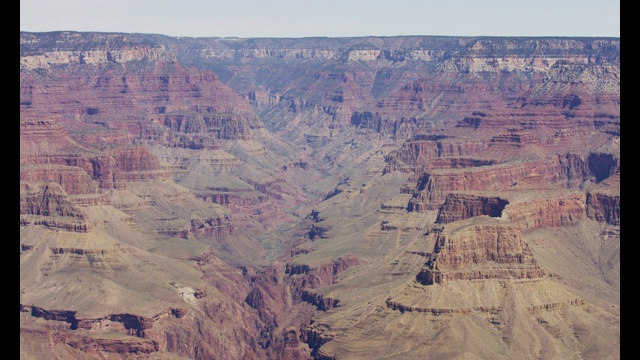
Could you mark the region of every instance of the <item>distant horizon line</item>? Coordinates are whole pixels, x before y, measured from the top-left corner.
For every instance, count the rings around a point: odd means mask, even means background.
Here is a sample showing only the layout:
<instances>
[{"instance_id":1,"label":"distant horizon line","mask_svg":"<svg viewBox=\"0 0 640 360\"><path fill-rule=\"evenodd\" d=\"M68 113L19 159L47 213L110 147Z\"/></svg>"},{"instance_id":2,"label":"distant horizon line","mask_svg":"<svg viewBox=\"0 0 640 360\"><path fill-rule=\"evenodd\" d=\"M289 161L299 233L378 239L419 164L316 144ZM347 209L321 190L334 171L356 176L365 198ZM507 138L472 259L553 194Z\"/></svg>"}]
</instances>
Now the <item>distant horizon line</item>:
<instances>
[{"instance_id":1,"label":"distant horizon line","mask_svg":"<svg viewBox=\"0 0 640 360\"><path fill-rule=\"evenodd\" d=\"M414 34L410 35L354 35L334 36L322 35L300 36L214 36L169 35L160 33L146 32L116 31L88 30L55 30L33 31L20 29L20 33L65 33L63 32L77 33L123 34L146 35L156 35L177 38L208 39L308 39L321 38L325 39L338 38L385 38L408 37L431 37L454 38L591 38L620 39L620 36L595 35L425 35L427 34L418 35Z\"/></svg>"}]
</instances>

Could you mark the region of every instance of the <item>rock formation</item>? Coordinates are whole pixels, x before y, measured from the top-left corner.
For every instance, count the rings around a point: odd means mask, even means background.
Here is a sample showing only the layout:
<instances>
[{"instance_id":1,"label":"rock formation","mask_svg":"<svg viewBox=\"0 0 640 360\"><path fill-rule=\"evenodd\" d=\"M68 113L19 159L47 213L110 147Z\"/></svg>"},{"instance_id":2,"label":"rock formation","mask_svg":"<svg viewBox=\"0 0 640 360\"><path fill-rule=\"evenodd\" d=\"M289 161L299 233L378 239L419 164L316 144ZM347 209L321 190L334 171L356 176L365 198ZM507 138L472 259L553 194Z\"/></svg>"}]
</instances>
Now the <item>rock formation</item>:
<instances>
[{"instance_id":1,"label":"rock formation","mask_svg":"<svg viewBox=\"0 0 640 360\"><path fill-rule=\"evenodd\" d=\"M61 32L20 34L20 356L99 359L180 357L197 359L488 358L618 358L620 353L620 40L612 38L516 38L408 36L390 37L274 39L179 38L152 35Z\"/></svg>"},{"instance_id":2,"label":"rock formation","mask_svg":"<svg viewBox=\"0 0 640 360\"><path fill-rule=\"evenodd\" d=\"M474 226L468 229L461 229L452 234L447 231L438 234L432 254L425 268L417 275L417 280L424 285L428 285L456 280L493 279L532 279L541 278L544 274L543 270L537 264L530 249L523 239L518 229L500 226L489 226Z\"/></svg>"}]
</instances>

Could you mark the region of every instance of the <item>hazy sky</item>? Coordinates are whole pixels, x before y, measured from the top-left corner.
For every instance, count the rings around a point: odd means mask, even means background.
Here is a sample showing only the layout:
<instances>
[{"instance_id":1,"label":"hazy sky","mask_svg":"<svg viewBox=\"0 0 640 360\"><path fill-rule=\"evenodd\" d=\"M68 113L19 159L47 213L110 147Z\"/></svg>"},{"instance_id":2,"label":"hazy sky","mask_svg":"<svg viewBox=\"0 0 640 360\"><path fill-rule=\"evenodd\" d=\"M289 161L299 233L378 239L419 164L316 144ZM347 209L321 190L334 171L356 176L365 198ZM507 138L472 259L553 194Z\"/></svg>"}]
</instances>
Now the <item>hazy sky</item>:
<instances>
[{"instance_id":1,"label":"hazy sky","mask_svg":"<svg viewBox=\"0 0 640 360\"><path fill-rule=\"evenodd\" d=\"M438 35L473 36L479 35L512 36L620 36L620 0L321 0L61 0L20 0L20 30L33 32L62 30L154 33L175 36L208 37L272 37Z\"/></svg>"}]
</instances>

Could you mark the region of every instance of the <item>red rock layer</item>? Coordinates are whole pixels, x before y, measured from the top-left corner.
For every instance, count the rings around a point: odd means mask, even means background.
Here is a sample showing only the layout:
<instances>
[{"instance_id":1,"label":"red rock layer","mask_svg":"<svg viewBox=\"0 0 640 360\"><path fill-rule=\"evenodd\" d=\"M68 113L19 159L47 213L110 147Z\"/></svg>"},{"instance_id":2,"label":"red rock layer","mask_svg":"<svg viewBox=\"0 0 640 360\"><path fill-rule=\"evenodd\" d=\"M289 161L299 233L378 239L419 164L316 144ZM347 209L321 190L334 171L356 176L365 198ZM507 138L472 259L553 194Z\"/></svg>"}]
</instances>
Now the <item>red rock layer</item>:
<instances>
[{"instance_id":1,"label":"red rock layer","mask_svg":"<svg viewBox=\"0 0 640 360\"><path fill-rule=\"evenodd\" d=\"M64 217L82 220L86 218L85 213L74 204L61 186L56 183L52 183L37 185L31 185L25 182L20 182L20 214L48 217Z\"/></svg>"},{"instance_id":2,"label":"red rock layer","mask_svg":"<svg viewBox=\"0 0 640 360\"><path fill-rule=\"evenodd\" d=\"M508 188L520 180L532 174L537 174L551 182L564 176L559 161L549 160L532 162L522 164L504 165L482 167L472 170L441 171L424 174L419 181L417 188L408 206L409 211L437 210L446 197L450 192L459 191L470 191L499 190Z\"/></svg>"},{"instance_id":3,"label":"red rock layer","mask_svg":"<svg viewBox=\"0 0 640 360\"><path fill-rule=\"evenodd\" d=\"M97 185L87 173L82 168L67 166L22 166L20 170L20 177L21 181L36 183L54 183L59 184L62 189L69 195L84 194L91 194L97 192Z\"/></svg>"},{"instance_id":4,"label":"red rock layer","mask_svg":"<svg viewBox=\"0 0 640 360\"><path fill-rule=\"evenodd\" d=\"M349 268L360 263L360 260L355 256L351 254L347 254L328 264L324 264L317 268L312 268L305 264L292 264L290 263L286 265L285 273L291 276L302 275L297 281L301 288L309 288L314 289L333 284L335 283L337 275Z\"/></svg>"},{"instance_id":5,"label":"red rock layer","mask_svg":"<svg viewBox=\"0 0 640 360\"><path fill-rule=\"evenodd\" d=\"M108 61L91 63L78 63L71 67L51 64L41 76L35 69L26 68L21 71L21 118L35 120L57 118L72 122L83 121L99 123L108 128L126 130L135 137L148 138L163 141L165 135L154 128L154 124L163 125L176 132L189 133L208 133L220 139L250 138L249 130L261 126L259 120L252 113L248 103L219 81L213 73L184 67L175 62L156 59L154 67L143 69L130 62L114 63Z\"/></svg>"},{"instance_id":6,"label":"red rock layer","mask_svg":"<svg viewBox=\"0 0 640 360\"><path fill-rule=\"evenodd\" d=\"M474 155L485 149L485 145L481 142L464 142L447 139L443 136L429 135L417 135L412 139L403 143L400 149L392 151L385 157L385 161L389 164L385 169L385 173L393 170L406 171L415 171L421 169L425 171L433 169L468 167L492 165L495 161L466 158Z\"/></svg>"},{"instance_id":7,"label":"red rock layer","mask_svg":"<svg viewBox=\"0 0 640 360\"><path fill-rule=\"evenodd\" d=\"M535 177L549 183L556 183L571 188L581 185L584 181L601 182L614 174L619 168L619 161L613 154L599 153L590 153L587 157L575 154L564 154L552 157L545 160L511 164L507 163L468 169L443 169L431 171L418 178L416 187L414 191L406 186L403 193L413 193L413 197L408 204L409 211L437 210L449 193L459 191L491 191L508 189L526 178Z\"/></svg>"},{"instance_id":8,"label":"red rock layer","mask_svg":"<svg viewBox=\"0 0 640 360\"><path fill-rule=\"evenodd\" d=\"M488 197L460 194L449 194L439 211L436 223L448 223L465 219L477 216L486 215L493 217L501 217L504 209L510 201L496 197Z\"/></svg>"},{"instance_id":9,"label":"red rock layer","mask_svg":"<svg viewBox=\"0 0 640 360\"><path fill-rule=\"evenodd\" d=\"M585 218L585 213L586 207L584 194L574 194L570 195L556 196L529 200L522 202L509 204L505 209L506 217L512 225L519 228L523 232L529 232L542 227L554 227L575 225L581 220Z\"/></svg>"},{"instance_id":10,"label":"red rock layer","mask_svg":"<svg viewBox=\"0 0 640 360\"><path fill-rule=\"evenodd\" d=\"M454 232L444 231L437 235L435 246L430 259L417 277L418 281L425 285L447 282L453 280L501 279L531 279L540 278L545 274L533 257L532 253L528 245L523 239L519 229L512 227L497 225L472 225Z\"/></svg>"}]
</instances>

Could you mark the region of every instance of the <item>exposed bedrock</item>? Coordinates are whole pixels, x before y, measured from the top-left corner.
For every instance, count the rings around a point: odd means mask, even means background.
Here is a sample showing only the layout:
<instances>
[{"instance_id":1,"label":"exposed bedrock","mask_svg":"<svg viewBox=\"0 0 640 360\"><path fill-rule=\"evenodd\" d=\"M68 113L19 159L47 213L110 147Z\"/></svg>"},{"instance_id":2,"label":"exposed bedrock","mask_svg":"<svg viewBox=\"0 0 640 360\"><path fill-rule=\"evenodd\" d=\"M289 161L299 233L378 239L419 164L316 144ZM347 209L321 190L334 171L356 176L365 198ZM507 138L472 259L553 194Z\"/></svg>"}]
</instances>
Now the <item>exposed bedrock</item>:
<instances>
[{"instance_id":1,"label":"exposed bedrock","mask_svg":"<svg viewBox=\"0 0 640 360\"><path fill-rule=\"evenodd\" d=\"M31 185L22 181L20 184L20 214L52 217L56 216L63 217L68 217L80 219L87 218L83 211L75 206L70 200L68 195L59 183L49 183L45 185Z\"/></svg>"},{"instance_id":2,"label":"exposed bedrock","mask_svg":"<svg viewBox=\"0 0 640 360\"><path fill-rule=\"evenodd\" d=\"M477 216L486 215L493 217L501 217L504 209L509 202L508 200L497 197L488 197L460 194L449 194L439 211L436 223L448 223Z\"/></svg>"},{"instance_id":3,"label":"exposed bedrock","mask_svg":"<svg viewBox=\"0 0 640 360\"><path fill-rule=\"evenodd\" d=\"M154 320L143 316L125 313L126 314L113 314L99 318L77 318L77 311L61 310L47 310L34 305L26 305L20 304L21 311L26 312L30 311L32 316L42 318L49 320L60 321L69 323L72 330L79 329L92 329L104 327L105 322L118 323L122 326L123 330L130 335L144 337L144 330L152 328Z\"/></svg>"},{"instance_id":4,"label":"exposed bedrock","mask_svg":"<svg viewBox=\"0 0 640 360\"><path fill-rule=\"evenodd\" d=\"M287 286L284 282L282 269L275 265L271 265L261 270L258 274L248 276L252 285L251 289L245 298L245 302L257 311L260 319L266 324L272 323L275 319L277 314L281 313L291 306L290 295L288 291Z\"/></svg>"},{"instance_id":5,"label":"exposed bedrock","mask_svg":"<svg viewBox=\"0 0 640 360\"><path fill-rule=\"evenodd\" d=\"M258 316L264 325L260 331L260 346L265 349L269 355L268 358L289 359L308 359L302 355L308 353L306 345L301 343L301 333L309 324L313 315L312 308L301 311L299 307L293 306L301 300L294 301L292 294L293 287L290 283L281 266L271 265L255 273L250 269L242 269L251 284L251 288L244 301L257 311Z\"/></svg>"},{"instance_id":6,"label":"exposed bedrock","mask_svg":"<svg viewBox=\"0 0 640 360\"><path fill-rule=\"evenodd\" d=\"M169 236L185 239L210 240L222 240L235 233L235 229L230 215L223 215L218 217L211 217L203 219L191 219L190 222L183 227L177 228L163 228L156 230L160 233Z\"/></svg>"},{"instance_id":7,"label":"exposed bedrock","mask_svg":"<svg viewBox=\"0 0 640 360\"><path fill-rule=\"evenodd\" d=\"M543 195L539 198L518 202L513 202L506 206L503 216L508 219L511 225L518 228L523 232L528 232L545 227L550 227L571 226L576 224L581 220L585 218L585 212L587 207L585 203L585 196L582 192L577 194L555 195Z\"/></svg>"},{"instance_id":8,"label":"exposed bedrock","mask_svg":"<svg viewBox=\"0 0 640 360\"><path fill-rule=\"evenodd\" d=\"M30 182L48 183L53 182L59 184L66 194L72 195L81 194L89 194L96 193L98 188L97 184L93 181L90 175L85 172L82 168L73 166L55 165L22 165L20 171L20 180Z\"/></svg>"},{"instance_id":9,"label":"exposed bedrock","mask_svg":"<svg viewBox=\"0 0 640 360\"><path fill-rule=\"evenodd\" d=\"M312 359L307 344L303 343L301 339L301 331L294 327L290 327L283 330L284 346L280 359L285 360L308 360Z\"/></svg>"},{"instance_id":10,"label":"exposed bedrock","mask_svg":"<svg viewBox=\"0 0 640 360\"><path fill-rule=\"evenodd\" d=\"M585 181L600 182L612 175L619 169L619 160L611 154L600 154L592 153L587 156L572 154L560 155L544 160L512 164L502 164L469 169L445 169L435 170L424 174L418 178L415 191L408 205L408 211L436 210L445 200L449 193L459 191L491 191L508 189L527 177L536 176L550 183L555 183L568 188L572 188L582 185Z\"/></svg>"},{"instance_id":11,"label":"exposed bedrock","mask_svg":"<svg viewBox=\"0 0 640 360\"><path fill-rule=\"evenodd\" d=\"M224 206L229 204L232 197L234 200L238 200L240 199L239 195L232 194L226 193L197 193L193 195L202 200L206 202L218 204ZM234 203L239 203L240 201L234 201Z\"/></svg>"},{"instance_id":12,"label":"exposed bedrock","mask_svg":"<svg viewBox=\"0 0 640 360\"><path fill-rule=\"evenodd\" d=\"M153 69L135 69L135 64L127 62L111 64L101 62L77 64L69 71L57 64L35 70L31 67L21 68L21 112L24 118L37 118L57 117L61 119L83 119L88 122L100 124L109 129L124 130L134 137L166 142L166 135L156 126L165 126L178 133L207 133L218 139L251 139L250 129L262 127L260 121L251 111L249 104L217 79L212 72L186 68L175 62L159 60ZM71 97L76 101L68 101ZM38 71L46 75L41 76Z\"/></svg>"},{"instance_id":13,"label":"exposed bedrock","mask_svg":"<svg viewBox=\"0 0 640 360\"><path fill-rule=\"evenodd\" d=\"M100 353L115 354L121 355L122 354L130 354L137 355L154 353L160 350L157 342L153 340L141 339L111 339L93 338L86 336L73 336L68 339L63 340L63 342L72 347L88 354L95 354L96 356L105 357Z\"/></svg>"},{"instance_id":14,"label":"exposed bedrock","mask_svg":"<svg viewBox=\"0 0 640 360\"><path fill-rule=\"evenodd\" d=\"M568 187L573 187L581 185L586 179L596 183L601 182L617 172L620 167L620 162L619 158L612 154L604 153L591 153L586 156L575 154L567 154L563 156L559 156L559 161L563 168L563 172L566 176L568 183Z\"/></svg>"},{"instance_id":15,"label":"exposed bedrock","mask_svg":"<svg viewBox=\"0 0 640 360\"><path fill-rule=\"evenodd\" d=\"M57 229L67 231L84 233L91 232L93 228L93 224L89 222L80 220L70 220L67 218L45 217L37 216L33 217L25 216L20 216L20 226L37 225L41 225L51 229Z\"/></svg>"},{"instance_id":16,"label":"exposed bedrock","mask_svg":"<svg viewBox=\"0 0 640 360\"><path fill-rule=\"evenodd\" d=\"M611 225L620 225L620 194L615 195L595 192L596 193L588 192L586 195L586 213L587 217L601 222L605 222Z\"/></svg>"},{"instance_id":17,"label":"exposed bedrock","mask_svg":"<svg viewBox=\"0 0 640 360\"><path fill-rule=\"evenodd\" d=\"M313 292L309 290L329 285L335 283L339 274L350 267L360 263L360 259L348 253L330 263L323 264L316 268L305 264L288 264L284 267L274 265L264 268L257 273L249 275L248 268L244 272L252 286L244 301L257 311L260 319L265 323L262 333L263 340L273 354L280 358L294 354L301 356L308 350L307 346L299 344L295 347L292 329L296 329L296 338L307 343L306 328L311 322L314 310L308 305L300 307L300 303L308 303L320 311L325 311L339 305L339 299L330 298ZM296 312L295 318L289 318L284 315L290 312ZM285 329L277 330L288 324Z\"/></svg>"},{"instance_id":18,"label":"exposed bedrock","mask_svg":"<svg viewBox=\"0 0 640 360\"><path fill-rule=\"evenodd\" d=\"M521 148L527 145L539 143L541 140L529 133L523 132L521 133L510 133L506 134L502 133L496 135L492 137L488 146L494 149L498 148L507 150L514 147L517 148Z\"/></svg>"},{"instance_id":19,"label":"exposed bedrock","mask_svg":"<svg viewBox=\"0 0 640 360\"><path fill-rule=\"evenodd\" d=\"M416 190L408 205L408 211L437 210L450 193L456 191L467 191L500 190L508 188L518 181L532 174L538 174L544 178L552 181L564 175L558 161L548 160L517 164L507 164L483 167L471 170L454 170L450 171L442 170L424 174L419 178Z\"/></svg>"},{"instance_id":20,"label":"exposed bedrock","mask_svg":"<svg viewBox=\"0 0 640 360\"><path fill-rule=\"evenodd\" d=\"M76 201L71 199L61 186L56 182L31 184L26 182L20 182L20 226L35 225L41 225L53 229L84 233L92 231L93 225L88 221L85 213L78 205Z\"/></svg>"},{"instance_id":21,"label":"exposed bedrock","mask_svg":"<svg viewBox=\"0 0 640 360\"><path fill-rule=\"evenodd\" d=\"M334 284L338 275L347 269L360 263L360 259L354 255L350 254L346 254L330 263L323 264L317 268L313 268L308 265L291 263L286 264L285 273L294 279L293 281L301 288L307 288L314 289L329 285ZM298 295L294 293L294 298Z\"/></svg>"},{"instance_id":22,"label":"exposed bedrock","mask_svg":"<svg viewBox=\"0 0 640 360\"><path fill-rule=\"evenodd\" d=\"M497 197L490 197L456 193L449 194L439 210L436 223L449 223L483 215L508 220L510 225L518 228L523 232L528 232L545 227L573 226L585 217L586 206L584 193L571 193L563 194L544 192L540 196L529 199L516 199L511 201ZM610 200L604 200L603 209L612 204ZM601 221L605 221L604 210L601 210Z\"/></svg>"},{"instance_id":23,"label":"exposed bedrock","mask_svg":"<svg viewBox=\"0 0 640 360\"><path fill-rule=\"evenodd\" d=\"M20 120L20 164L48 163L48 158L52 156L73 156L87 152L87 150L74 141L66 129L60 124L59 119L48 117L38 117L31 120L29 111L21 111Z\"/></svg>"},{"instance_id":24,"label":"exposed bedrock","mask_svg":"<svg viewBox=\"0 0 640 360\"><path fill-rule=\"evenodd\" d=\"M618 158L611 154L603 153L591 153L588 158L588 162L589 174L595 178L595 182L600 182L606 179L612 175L616 173L620 166Z\"/></svg>"},{"instance_id":25,"label":"exposed bedrock","mask_svg":"<svg viewBox=\"0 0 640 360\"><path fill-rule=\"evenodd\" d=\"M250 139L250 129L253 127L258 127L258 125L252 125L247 122L246 115L233 113L212 114L210 115L197 113L192 115L168 115L164 117L163 124L172 130L178 133L197 134L204 133L208 133L213 135L215 139L224 139L228 140L239 139ZM250 121L257 123L255 118Z\"/></svg>"},{"instance_id":26,"label":"exposed bedrock","mask_svg":"<svg viewBox=\"0 0 640 360\"><path fill-rule=\"evenodd\" d=\"M431 257L425 266L417 276L417 280L424 285L447 282L453 280L502 279L533 279L543 277L544 273L541 267L537 263L528 245L523 239L520 230L514 227L498 225L471 225L455 231L446 230L436 235L436 242Z\"/></svg>"},{"instance_id":27,"label":"exposed bedrock","mask_svg":"<svg viewBox=\"0 0 640 360\"><path fill-rule=\"evenodd\" d=\"M249 305L258 310L261 319L266 323L273 320L275 316L293 303L298 303L302 301L310 302L314 305L322 307L325 302L328 304L337 303L337 300L327 300L318 295L309 292L305 289L314 289L335 283L338 274L352 266L359 264L360 260L351 254L347 254L330 263L324 264L316 269L304 264L286 264L284 270L274 265L263 269L260 274L250 277L253 286L245 300Z\"/></svg>"},{"instance_id":28,"label":"exposed bedrock","mask_svg":"<svg viewBox=\"0 0 640 360\"><path fill-rule=\"evenodd\" d=\"M58 182L69 195L86 194L95 194L98 188L117 189L125 189L127 181L143 181L169 177L168 172L161 170L159 161L155 155L151 154L147 147L133 147L129 146L117 148L108 153L96 156L84 154L42 157L29 159L20 159L35 165L22 165L20 173L21 180L32 182Z\"/></svg>"},{"instance_id":29,"label":"exposed bedrock","mask_svg":"<svg viewBox=\"0 0 640 360\"><path fill-rule=\"evenodd\" d=\"M121 147L112 151L111 155L115 160L116 166L124 172L141 171L151 171L160 169L160 163L157 157L149 152L149 148L145 147Z\"/></svg>"},{"instance_id":30,"label":"exposed bedrock","mask_svg":"<svg viewBox=\"0 0 640 360\"><path fill-rule=\"evenodd\" d=\"M338 307L340 303L340 300L326 297L320 294L314 293L304 290L301 295L301 300L316 306L317 309L321 311L326 311L333 308Z\"/></svg>"},{"instance_id":31,"label":"exposed bedrock","mask_svg":"<svg viewBox=\"0 0 640 360\"><path fill-rule=\"evenodd\" d=\"M468 158L485 149L483 142L458 142L448 139L442 135L415 135L412 140L405 141L402 145L400 149L392 151L384 158L388 165L385 168L385 173L395 170L406 172L417 171L421 169L424 171L441 168L454 168L471 167L491 165L495 163L493 160L487 160Z\"/></svg>"},{"instance_id":32,"label":"exposed bedrock","mask_svg":"<svg viewBox=\"0 0 640 360\"><path fill-rule=\"evenodd\" d=\"M107 249L94 249L74 248L50 247L51 252L53 255L68 254L84 255L93 256L103 256L108 254L111 251Z\"/></svg>"},{"instance_id":33,"label":"exposed bedrock","mask_svg":"<svg viewBox=\"0 0 640 360\"><path fill-rule=\"evenodd\" d=\"M21 327L46 333L22 341L37 350L51 349L51 357L237 359L332 359L356 357L464 358L469 357L603 358L582 350L589 347L615 357L620 317L592 322L599 305L563 311L576 298L555 299L540 267L521 234L549 226L579 226L526 234L541 247L540 260L567 289L579 290L590 298L609 290L589 275L616 271L619 232L610 226L598 234L583 234L592 228L620 224L619 180L610 177L619 171L620 41L613 38L486 38L437 36L279 39L178 38L159 35L58 32L21 34L20 65L21 263L33 276L25 273L20 295L41 306L74 293L67 276L72 271L91 271L86 293L97 301L55 310L21 305ZM579 265L566 273L553 245L577 245L576 231L594 245L603 244L597 267L584 245L565 259ZM420 245L420 228L433 220L434 212L406 214L410 211L439 210L435 225L422 237L433 250ZM144 291L145 304L122 303L122 293L131 290ZM134 280L141 271L158 276L150 284ZM100 313L100 300L119 307L113 313ZM93 235L50 231L36 225L69 231L94 231ZM318 207L327 221L316 210L307 220L296 217ZM92 263L94 257L116 258L117 262ZM465 352L481 341L484 353ZM453 348L447 344L463 338L467 346ZM533 284L533 302L521 291ZM560 309L538 317L525 312ZM349 183L333 185L348 176ZM608 313L617 312L604 301ZM42 243L54 235L55 243Z\"/></svg>"},{"instance_id":34,"label":"exposed bedrock","mask_svg":"<svg viewBox=\"0 0 640 360\"><path fill-rule=\"evenodd\" d=\"M106 154L97 157L90 160L92 168L88 170L99 183L101 188L112 188L117 189L126 188L126 181L146 181L161 178L165 178L169 177L169 173L161 169L159 161L157 157L151 153L147 147L139 146L136 147L129 146L117 148Z\"/></svg>"}]
</instances>

